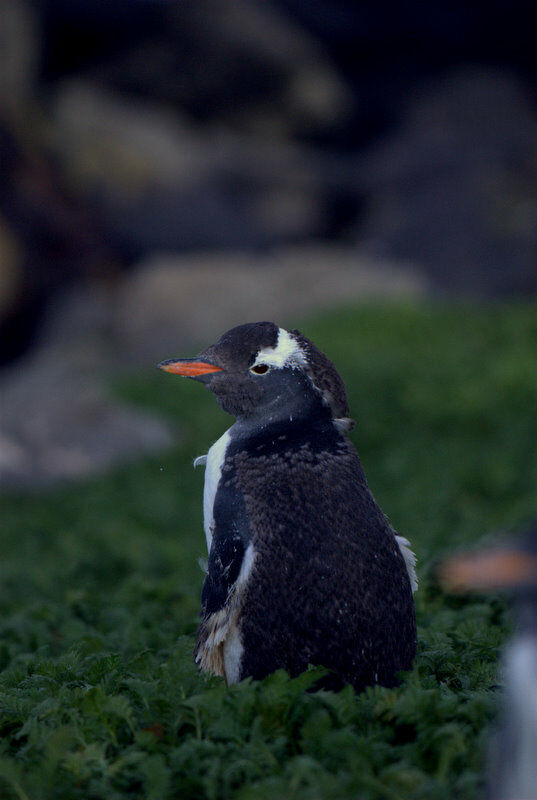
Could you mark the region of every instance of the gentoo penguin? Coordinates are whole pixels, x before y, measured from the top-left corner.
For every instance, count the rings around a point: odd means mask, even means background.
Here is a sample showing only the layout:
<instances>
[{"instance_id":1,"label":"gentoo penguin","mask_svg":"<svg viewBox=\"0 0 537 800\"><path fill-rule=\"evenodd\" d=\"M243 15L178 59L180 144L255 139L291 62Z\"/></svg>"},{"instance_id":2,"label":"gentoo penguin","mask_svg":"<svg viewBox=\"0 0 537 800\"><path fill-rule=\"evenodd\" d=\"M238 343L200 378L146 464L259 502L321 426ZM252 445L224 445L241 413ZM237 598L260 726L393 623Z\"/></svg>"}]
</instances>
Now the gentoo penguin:
<instances>
[{"instance_id":1,"label":"gentoo penguin","mask_svg":"<svg viewBox=\"0 0 537 800\"><path fill-rule=\"evenodd\" d=\"M537 800L537 519L527 531L498 546L463 555L454 556L442 565L439 576L445 587L451 591L499 591L510 594L514 613L515 631L505 648L502 659L500 673L504 687L502 709L498 728L489 749L487 784L487 800Z\"/></svg>"},{"instance_id":2,"label":"gentoo penguin","mask_svg":"<svg viewBox=\"0 0 537 800\"><path fill-rule=\"evenodd\" d=\"M195 655L200 667L233 683L250 676L258 680L280 667L295 676L312 664L329 668L331 677L323 684L335 688L350 682L358 691L371 684L396 685L398 671L410 669L416 649L415 614L412 593L417 586L413 556L407 540L396 535L371 494L357 452L344 433L352 426L344 383L330 360L297 330L288 331L268 321L241 325L226 332L219 341L193 358L163 361L158 367L202 382L236 421L201 459L206 465L203 509L209 561L202 593L202 610Z\"/></svg>"}]
</instances>

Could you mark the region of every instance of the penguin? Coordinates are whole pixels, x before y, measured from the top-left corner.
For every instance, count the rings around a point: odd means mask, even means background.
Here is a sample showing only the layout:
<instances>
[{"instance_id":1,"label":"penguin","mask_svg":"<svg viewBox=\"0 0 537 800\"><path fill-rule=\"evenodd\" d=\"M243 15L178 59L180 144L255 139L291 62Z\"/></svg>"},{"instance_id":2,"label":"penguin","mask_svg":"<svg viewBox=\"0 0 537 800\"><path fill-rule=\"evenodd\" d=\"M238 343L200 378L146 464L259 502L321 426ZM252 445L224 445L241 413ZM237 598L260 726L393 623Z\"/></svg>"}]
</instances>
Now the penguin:
<instances>
[{"instance_id":1,"label":"penguin","mask_svg":"<svg viewBox=\"0 0 537 800\"><path fill-rule=\"evenodd\" d=\"M513 633L505 647L501 661L500 673L503 685L503 695L497 730L490 741L486 782L488 800L537 800L537 519L528 528L497 546L451 557L440 566L438 576L443 587L452 593L498 591L510 597L515 625Z\"/></svg>"},{"instance_id":2,"label":"penguin","mask_svg":"<svg viewBox=\"0 0 537 800\"><path fill-rule=\"evenodd\" d=\"M416 650L416 629L413 591L417 588L415 557L406 538L397 535L378 506L368 486L358 454L346 434L352 426L344 382L329 359L298 330L286 330L269 321L236 326L194 358L165 360L158 365L162 370L197 380L214 394L221 408L237 420L195 463L206 464L203 510L208 553L208 566L201 597L202 607L194 658L202 670L224 677L229 685L247 678L261 679L281 667L294 677L313 664L328 669L323 687L337 689L349 683L359 691L372 684L397 685L399 672L411 669Z\"/></svg>"}]
</instances>

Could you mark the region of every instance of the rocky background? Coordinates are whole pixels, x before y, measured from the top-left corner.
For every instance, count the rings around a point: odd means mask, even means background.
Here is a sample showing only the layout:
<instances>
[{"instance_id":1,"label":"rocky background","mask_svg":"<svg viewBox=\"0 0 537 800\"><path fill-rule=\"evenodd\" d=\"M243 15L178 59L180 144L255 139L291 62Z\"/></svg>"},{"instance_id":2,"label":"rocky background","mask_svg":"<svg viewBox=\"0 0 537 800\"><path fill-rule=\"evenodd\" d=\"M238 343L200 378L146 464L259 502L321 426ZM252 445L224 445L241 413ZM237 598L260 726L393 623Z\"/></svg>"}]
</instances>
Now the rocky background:
<instances>
[{"instance_id":1,"label":"rocky background","mask_svg":"<svg viewBox=\"0 0 537 800\"><path fill-rule=\"evenodd\" d=\"M149 370L162 358L191 352L234 324L264 317L291 324L308 310L370 297L463 297L476 301L535 296L537 285L537 164L536 53L529 4L516 0L480 4L334 0L135 0L0 0L0 353L2 392L0 480L5 486L34 488L95 473L122 458L159 451L174 439L165 422L113 402L104 388L106 376L123 369Z\"/></svg>"}]
</instances>

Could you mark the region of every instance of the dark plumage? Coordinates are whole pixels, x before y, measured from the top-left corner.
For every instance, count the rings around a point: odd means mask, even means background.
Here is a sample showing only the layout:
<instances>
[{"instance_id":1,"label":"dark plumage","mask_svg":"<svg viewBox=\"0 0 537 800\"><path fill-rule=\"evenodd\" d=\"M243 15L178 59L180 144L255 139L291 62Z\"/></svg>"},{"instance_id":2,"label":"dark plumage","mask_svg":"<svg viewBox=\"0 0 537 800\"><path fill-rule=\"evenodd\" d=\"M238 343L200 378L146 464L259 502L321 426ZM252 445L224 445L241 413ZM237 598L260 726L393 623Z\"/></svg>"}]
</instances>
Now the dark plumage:
<instances>
[{"instance_id":1,"label":"dark plumage","mask_svg":"<svg viewBox=\"0 0 537 800\"><path fill-rule=\"evenodd\" d=\"M342 432L351 426L344 384L331 362L299 331L288 332L268 322L243 325L226 332L218 342L193 359L163 362L162 368L203 381L215 395L221 406L238 420L208 452L204 500L205 529L210 550L207 574L202 593L202 616L195 656L201 667L225 676L229 683L250 676L260 678L281 667L296 675L310 663L323 665L333 671L330 685L352 684L359 690L370 684L395 685L398 671L410 668L417 646L412 591L415 587L414 558L405 539L396 536L370 492L356 450Z\"/></svg>"}]
</instances>

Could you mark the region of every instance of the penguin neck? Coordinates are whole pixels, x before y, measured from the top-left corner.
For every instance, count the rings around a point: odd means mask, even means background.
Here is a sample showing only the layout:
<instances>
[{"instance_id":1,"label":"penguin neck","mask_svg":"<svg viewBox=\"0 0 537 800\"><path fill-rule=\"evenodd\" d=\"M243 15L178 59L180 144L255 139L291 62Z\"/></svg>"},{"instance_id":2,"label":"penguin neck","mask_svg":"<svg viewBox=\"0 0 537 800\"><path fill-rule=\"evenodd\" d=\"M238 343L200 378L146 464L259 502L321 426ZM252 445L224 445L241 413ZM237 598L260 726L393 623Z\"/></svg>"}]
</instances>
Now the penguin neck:
<instances>
[{"instance_id":1,"label":"penguin neck","mask_svg":"<svg viewBox=\"0 0 537 800\"><path fill-rule=\"evenodd\" d=\"M299 429L324 430L335 429L331 412L317 392L310 392L300 397L298 403L296 397L278 397L258 410L244 416L238 416L230 431L233 438L248 438L257 436L261 434L268 436Z\"/></svg>"}]
</instances>

